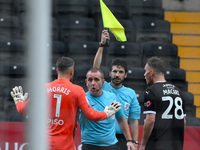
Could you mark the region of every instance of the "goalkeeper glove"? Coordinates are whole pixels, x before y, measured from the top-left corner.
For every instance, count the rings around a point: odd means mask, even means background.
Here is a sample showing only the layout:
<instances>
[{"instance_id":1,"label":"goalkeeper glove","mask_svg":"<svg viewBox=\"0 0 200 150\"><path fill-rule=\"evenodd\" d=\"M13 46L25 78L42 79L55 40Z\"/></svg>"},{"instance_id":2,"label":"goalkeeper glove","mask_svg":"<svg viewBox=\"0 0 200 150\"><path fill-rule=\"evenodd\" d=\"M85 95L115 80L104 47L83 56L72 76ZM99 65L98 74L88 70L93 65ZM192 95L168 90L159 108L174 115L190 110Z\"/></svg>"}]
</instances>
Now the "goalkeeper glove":
<instances>
[{"instance_id":1,"label":"goalkeeper glove","mask_svg":"<svg viewBox=\"0 0 200 150\"><path fill-rule=\"evenodd\" d=\"M104 110L104 111L107 115L107 119L108 118L112 116L121 109L120 105L121 107L121 103L120 102L116 102L115 100L111 102L110 106L106 106Z\"/></svg>"},{"instance_id":2,"label":"goalkeeper glove","mask_svg":"<svg viewBox=\"0 0 200 150\"><path fill-rule=\"evenodd\" d=\"M28 93L25 93L23 96L23 90L21 86L17 87L16 85L13 89L14 90L10 92L12 93L10 93L15 103L15 104L20 101L23 102L25 102L28 98Z\"/></svg>"}]
</instances>

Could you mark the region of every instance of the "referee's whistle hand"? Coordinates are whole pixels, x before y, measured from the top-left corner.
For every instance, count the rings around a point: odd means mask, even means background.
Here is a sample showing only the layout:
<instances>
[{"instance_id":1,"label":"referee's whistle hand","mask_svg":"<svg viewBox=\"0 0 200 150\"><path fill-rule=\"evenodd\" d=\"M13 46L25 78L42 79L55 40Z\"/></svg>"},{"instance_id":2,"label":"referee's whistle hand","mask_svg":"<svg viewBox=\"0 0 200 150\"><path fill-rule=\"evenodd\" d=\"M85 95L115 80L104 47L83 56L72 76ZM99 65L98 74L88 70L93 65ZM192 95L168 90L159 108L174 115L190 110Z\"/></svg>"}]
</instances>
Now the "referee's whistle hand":
<instances>
[{"instance_id":1,"label":"referee's whistle hand","mask_svg":"<svg viewBox=\"0 0 200 150\"><path fill-rule=\"evenodd\" d=\"M137 150L133 144L132 142L127 142L127 150Z\"/></svg>"}]
</instances>

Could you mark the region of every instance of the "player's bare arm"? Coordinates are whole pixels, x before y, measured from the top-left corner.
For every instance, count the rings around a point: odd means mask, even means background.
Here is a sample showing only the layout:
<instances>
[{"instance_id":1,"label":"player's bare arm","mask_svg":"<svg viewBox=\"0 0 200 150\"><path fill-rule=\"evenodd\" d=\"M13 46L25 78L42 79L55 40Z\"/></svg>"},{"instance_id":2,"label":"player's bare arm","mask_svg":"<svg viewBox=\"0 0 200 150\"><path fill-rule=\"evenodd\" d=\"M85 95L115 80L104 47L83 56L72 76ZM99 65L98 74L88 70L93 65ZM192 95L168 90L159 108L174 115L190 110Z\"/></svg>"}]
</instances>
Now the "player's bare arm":
<instances>
[{"instance_id":1,"label":"player's bare arm","mask_svg":"<svg viewBox=\"0 0 200 150\"><path fill-rule=\"evenodd\" d=\"M140 149L138 150L145 150L145 147L148 140L150 136L150 135L152 132L154 126L155 120L155 114L146 114L146 118L143 129L143 133Z\"/></svg>"},{"instance_id":2,"label":"player's bare arm","mask_svg":"<svg viewBox=\"0 0 200 150\"><path fill-rule=\"evenodd\" d=\"M134 119L130 119L130 122L132 134L132 139L138 141L139 129L139 125L138 120ZM137 149L138 146L139 145L134 143L134 145Z\"/></svg>"},{"instance_id":3,"label":"player's bare arm","mask_svg":"<svg viewBox=\"0 0 200 150\"><path fill-rule=\"evenodd\" d=\"M102 61L103 49L104 47L103 46L99 46L98 50L95 56L93 64L93 68L100 68L101 63ZM110 40L109 34L107 30L103 30L102 32L100 45L105 45L106 43L106 39L109 39Z\"/></svg>"}]
</instances>

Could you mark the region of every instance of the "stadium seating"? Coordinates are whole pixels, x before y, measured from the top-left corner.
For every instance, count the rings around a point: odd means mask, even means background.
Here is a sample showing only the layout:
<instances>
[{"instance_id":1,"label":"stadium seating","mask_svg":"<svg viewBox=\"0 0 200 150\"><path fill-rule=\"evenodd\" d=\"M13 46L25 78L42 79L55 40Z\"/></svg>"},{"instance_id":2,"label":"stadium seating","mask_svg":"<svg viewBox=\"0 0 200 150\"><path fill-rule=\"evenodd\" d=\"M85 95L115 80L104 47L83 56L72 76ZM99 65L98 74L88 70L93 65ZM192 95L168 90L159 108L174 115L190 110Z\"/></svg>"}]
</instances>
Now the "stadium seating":
<instances>
[{"instance_id":1,"label":"stadium seating","mask_svg":"<svg viewBox=\"0 0 200 150\"><path fill-rule=\"evenodd\" d=\"M143 58L142 65L145 66L147 59L153 56L157 56L162 58L165 61L167 68L179 68L180 57L178 55L178 49L177 45L171 43L155 42L148 42L144 43L142 48L143 54Z\"/></svg>"},{"instance_id":2,"label":"stadium seating","mask_svg":"<svg viewBox=\"0 0 200 150\"><path fill-rule=\"evenodd\" d=\"M5 14L14 15L15 13L14 1L12 0L1 0L0 3L0 14Z\"/></svg>"},{"instance_id":3,"label":"stadium seating","mask_svg":"<svg viewBox=\"0 0 200 150\"><path fill-rule=\"evenodd\" d=\"M162 8L162 0L128 0L128 4L127 2L129 8L134 7L143 7L158 8Z\"/></svg>"},{"instance_id":4,"label":"stadium seating","mask_svg":"<svg viewBox=\"0 0 200 150\"><path fill-rule=\"evenodd\" d=\"M98 49L98 42L72 42L68 44L69 56L71 58L74 60L76 65L92 65L94 60L95 55Z\"/></svg>"},{"instance_id":5,"label":"stadium seating","mask_svg":"<svg viewBox=\"0 0 200 150\"><path fill-rule=\"evenodd\" d=\"M6 115L5 111L0 111L0 122L7 122L8 121L7 118L7 113Z\"/></svg>"},{"instance_id":6,"label":"stadium seating","mask_svg":"<svg viewBox=\"0 0 200 150\"><path fill-rule=\"evenodd\" d=\"M127 42L123 43L115 42L116 43L112 42L114 43L110 43L110 47L107 47L106 49L105 64L106 66L110 66L111 63L114 58L119 57L126 59L128 66L137 67L141 67L141 48L139 44L135 43L131 43Z\"/></svg>"},{"instance_id":7,"label":"stadium seating","mask_svg":"<svg viewBox=\"0 0 200 150\"><path fill-rule=\"evenodd\" d=\"M162 7L162 0L128 0L126 4L127 4L126 7L128 11L128 15L130 19L134 22L138 22L137 21L142 19L144 20L149 19L158 20L156 19L163 20L164 20L164 9Z\"/></svg>"},{"instance_id":8,"label":"stadium seating","mask_svg":"<svg viewBox=\"0 0 200 150\"><path fill-rule=\"evenodd\" d=\"M156 55L161 58L163 59L161 60L164 60L166 64L166 67L169 68L179 68L180 61L180 57L178 56L162 56ZM142 60L142 66L144 67L148 59L149 58L153 56L151 56L143 55Z\"/></svg>"},{"instance_id":9,"label":"stadium seating","mask_svg":"<svg viewBox=\"0 0 200 150\"><path fill-rule=\"evenodd\" d=\"M58 29L60 28L59 25L59 24L56 18L52 17L50 21L51 21L51 39L54 40L60 40L59 33L60 30ZM24 17L23 16L20 20L20 26L21 24L20 31L21 37L22 39L26 39L25 35L26 35L28 25L29 21L30 18Z\"/></svg>"},{"instance_id":10,"label":"stadium seating","mask_svg":"<svg viewBox=\"0 0 200 150\"><path fill-rule=\"evenodd\" d=\"M51 77L49 82L55 79L57 79L56 67L56 63L58 59L59 58L63 56L68 56L68 51L65 44L63 42L59 41L52 41L52 45L51 47L52 49L51 54L52 54L51 58L51 62L50 67ZM50 49L50 45L48 44L47 45Z\"/></svg>"},{"instance_id":11,"label":"stadium seating","mask_svg":"<svg viewBox=\"0 0 200 150\"><path fill-rule=\"evenodd\" d=\"M200 118L193 117L189 116L186 116L186 126L200 126Z\"/></svg>"},{"instance_id":12,"label":"stadium seating","mask_svg":"<svg viewBox=\"0 0 200 150\"><path fill-rule=\"evenodd\" d=\"M51 26L52 32L51 30L52 35L52 39L55 40L59 40L59 26L56 18L52 18L52 28Z\"/></svg>"},{"instance_id":13,"label":"stadium seating","mask_svg":"<svg viewBox=\"0 0 200 150\"><path fill-rule=\"evenodd\" d=\"M87 89L85 81L86 78L86 74L89 69L92 68L92 64L90 65L76 65L74 70L74 74L73 83L74 83L81 86L85 91L85 92L89 90Z\"/></svg>"},{"instance_id":14,"label":"stadium seating","mask_svg":"<svg viewBox=\"0 0 200 150\"><path fill-rule=\"evenodd\" d=\"M1 77L0 95L4 95L5 97L4 93L4 89L8 87L13 87L17 85L20 86L18 85L24 86L22 85L26 83L25 81L24 83L26 73L25 66L21 64L15 64L1 63L0 66L0 79Z\"/></svg>"},{"instance_id":15,"label":"stadium seating","mask_svg":"<svg viewBox=\"0 0 200 150\"><path fill-rule=\"evenodd\" d=\"M178 68L167 68L165 76L166 80L174 80L185 81L186 79L186 74L185 70Z\"/></svg>"},{"instance_id":16,"label":"stadium seating","mask_svg":"<svg viewBox=\"0 0 200 150\"><path fill-rule=\"evenodd\" d=\"M144 91L140 90L137 90L133 89L136 93L138 101L141 107L141 105L144 105Z\"/></svg>"},{"instance_id":17,"label":"stadium seating","mask_svg":"<svg viewBox=\"0 0 200 150\"><path fill-rule=\"evenodd\" d=\"M26 69L25 71L25 66L21 64L15 64L1 63L0 66L0 75L10 76L12 77L16 77L25 75Z\"/></svg>"},{"instance_id":18,"label":"stadium seating","mask_svg":"<svg viewBox=\"0 0 200 150\"><path fill-rule=\"evenodd\" d=\"M2 38L4 39L0 39L0 54L1 52L0 58L0 62L7 63L24 63L25 59L25 48L26 44L24 40L18 39L12 39Z\"/></svg>"},{"instance_id":19,"label":"stadium seating","mask_svg":"<svg viewBox=\"0 0 200 150\"><path fill-rule=\"evenodd\" d=\"M68 51L66 46L63 42L59 41L57 41L53 40L52 43L52 51L53 55L66 56L68 56Z\"/></svg>"},{"instance_id":20,"label":"stadium seating","mask_svg":"<svg viewBox=\"0 0 200 150\"><path fill-rule=\"evenodd\" d=\"M145 44L144 42L143 49L143 55L156 56L156 55L159 56L177 56L178 54L178 49L177 45L171 43L155 42L146 42Z\"/></svg>"},{"instance_id":21,"label":"stadium seating","mask_svg":"<svg viewBox=\"0 0 200 150\"><path fill-rule=\"evenodd\" d=\"M185 102L185 111L188 118L188 116L191 117L195 117L196 115L196 106L194 104L194 95L192 93L184 91L185 92L182 92Z\"/></svg>"},{"instance_id":22,"label":"stadium seating","mask_svg":"<svg viewBox=\"0 0 200 150\"><path fill-rule=\"evenodd\" d=\"M19 15L23 14L22 16L24 17L24 14L23 13L26 12L27 7L25 5L25 0L15 0L14 3L14 4L16 15L21 16Z\"/></svg>"},{"instance_id":23,"label":"stadium seating","mask_svg":"<svg viewBox=\"0 0 200 150\"><path fill-rule=\"evenodd\" d=\"M16 108L14 101L11 99L7 99L5 102L5 106L4 104L6 115L7 113L7 120L11 122L22 122L26 121L24 119L25 115L19 114L19 113Z\"/></svg>"},{"instance_id":24,"label":"stadium seating","mask_svg":"<svg viewBox=\"0 0 200 150\"><path fill-rule=\"evenodd\" d=\"M186 80L186 74L185 70L178 68L167 68L166 71L165 75L165 79L170 82L176 86L181 90L184 91L188 91L188 82Z\"/></svg>"},{"instance_id":25,"label":"stadium seating","mask_svg":"<svg viewBox=\"0 0 200 150\"><path fill-rule=\"evenodd\" d=\"M1 19L0 28L1 28L0 33L0 39L5 38L19 39L20 37L20 21L18 17L13 15L8 15L0 14L0 21Z\"/></svg>"},{"instance_id":26,"label":"stadium seating","mask_svg":"<svg viewBox=\"0 0 200 150\"><path fill-rule=\"evenodd\" d=\"M68 51L65 44L63 42L59 41L52 41L52 48L51 46L52 50L52 53L51 51L52 55L52 64L55 65L58 58L62 57L63 56L68 56ZM49 46L50 48L50 45L46 45Z\"/></svg>"},{"instance_id":27,"label":"stadium seating","mask_svg":"<svg viewBox=\"0 0 200 150\"><path fill-rule=\"evenodd\" d=\"M172 43L172 34L170 32L170 23L168 21L162 20L143 19L139 20L134 23L135 27L135 34L136 42L142 44L146 42L154 41L154 42L156 41L168 43Z\"/></svg>"},{"instance_id":28,"label":"stadium seating","mask_svg":"<svg viewBox=\"0 0 200 150\"><path fill-rule=\"evenodd\" d=\"M89 1L87 0L54 0L53 3L53 13L55 17L59 20L68 18L69 17L88 17L89 15Z\"/></svg>"},{"instance_id":29,"label":"stadium seating","mask_svg":"<svg viewBox=\"0 0 200 150\"><path fill-rule=\"evenodd\" d=\"M147 19L156 20L164 20L164 9L162 8L151 8L135 7L135 8L133 7L129 9L129 19L131 19L133 23L138 21L139 20L149 20Z\"/></svg>"},{"instance_id":30,"label":"stadium seating","mask_svg":"<svg viewBox=\"0 0 200 150\"><path fill-rule=\"evenodd\" d=\"M146 82L144 76L145 71L144 68L138 67L134 67L130 66L129 68L128 66L128 74L123 83L123 85L133 89L133 90L138 91L144 91L146 88Z\"/></svg>"},{"instance_id":31,"label":"stadium seating","mask_svg":"<svg viewBox=\"0 0 200 150\"><path fill-rule=\"evenodd\" d=\"M94 24L94 20L90 18L86 18L80 17L82 18L70 18L66 20L67 19L62 19L60 22L60 39L65 43L67 43L77 41L93 41L95 40L95 36L94 29L95 28Z\"/></svg>"},{"instance_id":32,"label":"stadium seating","mask_svg":"<svg viewBox=\"0 0 200 150\"><path fill-rule=\"evenodd\" d=\"M126 1L120 0L122 1L116 0L105 0L103 1L105 4L117 19L123 19L127 18L127 12L126 5ZM91 0L91 14L92 18L94 18L96 23L98 23L98 21L102 19L100 4L99 0Z\"/></svg>"}]
</instances>

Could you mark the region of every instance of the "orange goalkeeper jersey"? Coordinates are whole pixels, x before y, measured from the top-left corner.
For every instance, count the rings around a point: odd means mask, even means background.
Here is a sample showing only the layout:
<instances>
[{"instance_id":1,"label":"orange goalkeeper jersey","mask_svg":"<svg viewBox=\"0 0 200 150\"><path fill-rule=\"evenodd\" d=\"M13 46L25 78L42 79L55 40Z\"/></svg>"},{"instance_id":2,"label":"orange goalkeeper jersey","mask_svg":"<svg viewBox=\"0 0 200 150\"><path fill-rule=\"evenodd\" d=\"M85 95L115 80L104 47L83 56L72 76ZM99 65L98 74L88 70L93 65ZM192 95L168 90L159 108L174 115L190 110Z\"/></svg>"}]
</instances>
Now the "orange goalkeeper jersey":
<instances>
[{"instance_id":1,"label":"orange goalkeeper jersey","mask_svg":"<svg viewBox=\"0 0 200 150\"><path fill-rule=\"evenodd\" d=\"M74 134L76 126L76 117L78 109L80 108L81 110L86 116L89 120L99 121L103 120L107 118L107 116L105 112L100 112L96 111L88 104L85 92L84 92L83 88L70 82L69 80L65 79L57 79L50 83L47 83L47 91L49 98L49 105L50 113L47 121L48 125L48 132L47 130L49 141L49 149L56 150L74 150L75 145L74 140ZM26 104L27 106L29 100L24 103L20 102L19 101L16 105L18 111L23 114L25 112Z\"/></svg>"}]
</instances>

